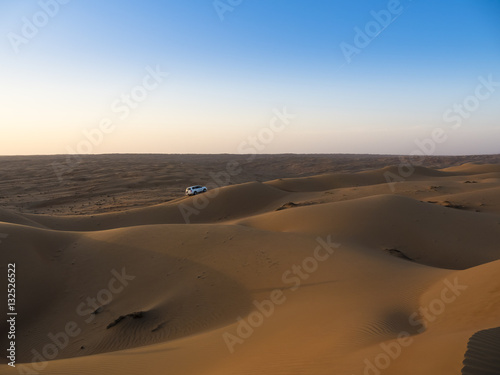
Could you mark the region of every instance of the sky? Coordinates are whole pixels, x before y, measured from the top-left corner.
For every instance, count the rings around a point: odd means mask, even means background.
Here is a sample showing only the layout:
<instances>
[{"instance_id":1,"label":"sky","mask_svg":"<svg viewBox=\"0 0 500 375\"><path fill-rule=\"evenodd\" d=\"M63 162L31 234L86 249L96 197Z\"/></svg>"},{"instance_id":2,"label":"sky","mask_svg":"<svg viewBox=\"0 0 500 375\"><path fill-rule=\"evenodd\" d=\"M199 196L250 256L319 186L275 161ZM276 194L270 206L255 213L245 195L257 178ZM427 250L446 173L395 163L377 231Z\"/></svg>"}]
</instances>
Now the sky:
<instances>
[{"instance_id":1,"label":"sky","mask_svg":"<svg viewBox=\"0 0 500 375\"><path fill-rule=\"evenodd\" d=\"M494 0L334 0L192 0L188 1L46 0L0 0L0 155L138 153L348 153L455 155L500 153L500 1Z\"/></svg>"}]
</instances>

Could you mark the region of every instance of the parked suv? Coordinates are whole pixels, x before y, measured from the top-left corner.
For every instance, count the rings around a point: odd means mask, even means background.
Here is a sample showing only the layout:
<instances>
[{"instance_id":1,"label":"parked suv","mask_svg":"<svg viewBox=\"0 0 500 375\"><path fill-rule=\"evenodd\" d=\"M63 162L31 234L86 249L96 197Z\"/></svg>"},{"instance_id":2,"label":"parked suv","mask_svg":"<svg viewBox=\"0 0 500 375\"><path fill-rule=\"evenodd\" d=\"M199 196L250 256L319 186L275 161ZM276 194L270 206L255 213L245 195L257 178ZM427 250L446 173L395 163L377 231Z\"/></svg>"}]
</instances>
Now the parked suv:
<instances>
[{"instance_id":1,"label":"parked suv","mask_svg":"<svg viewBox=\"0 0 500 375\"><path fill-rule=\"evenodd\" d=\"M202 193L207 191L207 188L203 186L198 185L194 185L196 186L193 186L186 188L185 193L185 195L192 196L190 195L195 195L199 193Z\"/></svg>"}]
</instances>

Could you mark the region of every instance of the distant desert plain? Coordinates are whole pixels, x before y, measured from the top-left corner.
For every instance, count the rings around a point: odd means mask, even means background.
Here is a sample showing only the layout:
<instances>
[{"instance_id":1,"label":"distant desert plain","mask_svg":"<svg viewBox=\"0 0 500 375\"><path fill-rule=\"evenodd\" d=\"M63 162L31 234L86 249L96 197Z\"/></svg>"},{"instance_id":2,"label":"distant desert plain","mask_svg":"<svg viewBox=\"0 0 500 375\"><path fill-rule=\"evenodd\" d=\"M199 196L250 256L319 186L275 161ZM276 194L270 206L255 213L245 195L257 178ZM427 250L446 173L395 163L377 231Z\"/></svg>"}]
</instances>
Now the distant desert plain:
<instances>
[{"instance_id":1,"label":"distant desert plain","mask_svg":"<svg viewBox=\"0 0 500 375\"><path fill-rule=\"evenodd\" d=\"M1 347L0 374L101 375L167 374L172 375L382 375L413 375L500 374L500 155L403 157L387 155L286 154L274 155L113 155L71 156L0 156L0 271L3 281L0 294L4 313L0 327ZM196 196L184 196L185 187L200 184L209 190Z\"/></svg>"}]
</instances>

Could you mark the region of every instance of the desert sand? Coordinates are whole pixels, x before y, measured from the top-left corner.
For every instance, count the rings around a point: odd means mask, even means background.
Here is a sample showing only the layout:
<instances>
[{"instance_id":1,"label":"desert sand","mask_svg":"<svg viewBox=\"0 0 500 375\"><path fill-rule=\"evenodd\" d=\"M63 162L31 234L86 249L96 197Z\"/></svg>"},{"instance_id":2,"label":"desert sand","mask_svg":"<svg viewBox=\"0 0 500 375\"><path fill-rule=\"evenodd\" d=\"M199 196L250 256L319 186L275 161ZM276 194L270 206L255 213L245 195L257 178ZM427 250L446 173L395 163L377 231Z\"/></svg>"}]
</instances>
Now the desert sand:
<instances>
[{"instance_id":1,"label":"desert sand","mask_svg":"<svg viewBox=\"0 0 500 375\"><path fill-rule=\"evenodd\" d=\"M9 366L5 354L0 360L1 374L97 375L168 374L222 375L227 374L404 375L500 374L498 350L500 346L500 156L430 157L407 173L399 157L358 155L261 155L251 160L241 155L106 155L85 157L57 177L52 163L64 163L64 157L1 157L0 242L1 272L6 286L8 264L16 264L16 368ZM218 176L222 186L193 197L182 196L184 187L196 184L215 185L213 176ZM0 331L2 353L7 353L9 324L3 318ZM6 306L7 290L2 286L2 306Z\"/></svg>"}]
</instances>

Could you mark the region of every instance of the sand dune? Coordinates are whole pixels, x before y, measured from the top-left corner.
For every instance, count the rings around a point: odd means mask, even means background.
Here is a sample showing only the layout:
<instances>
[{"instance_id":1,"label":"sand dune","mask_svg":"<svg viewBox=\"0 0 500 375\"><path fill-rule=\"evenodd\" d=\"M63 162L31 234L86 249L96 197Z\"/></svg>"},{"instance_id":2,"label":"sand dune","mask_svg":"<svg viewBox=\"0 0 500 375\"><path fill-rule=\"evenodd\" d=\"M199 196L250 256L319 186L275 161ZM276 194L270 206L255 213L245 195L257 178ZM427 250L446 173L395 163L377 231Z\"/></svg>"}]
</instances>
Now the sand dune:
<instances>
[{"instance_id":1,"label":"sand dune","mask_svg":"<svg viewBox=\"0 0 500 375\"><path fill-rule=\"evenodd\" d=\"M10 367L2 357L1 374L32 373L59 375L170 373L174 374L319 374L323 375L384 374L486 374L499 372L497 359L500 298L500 227L498 165L467 165L439 170L421 167L390 190L383 173L397 173L397 166L356 173L337 173L245 183L222 187L196 197L179 197L160 204L114 212L58 216L0 209L1 273L7 274L7 263L15 263L18 322L16 326L16 369ZM6 338L9 327L4 321L0 327L0 335Z\"/></svg>"},{"instance_id":2,"label":"sand dune","mask_svg":"<svg viewBox=\"0 0 500 375\"><path fill-rule=\"evenodd\" d=\"M336 173L348 174L392 166L393 171L397 172L398 167L407 157L384 155L351 155L347 154L313 155L288 154L274 155L236 155L232 154L204 155L169 154L165 155L146 154L136 155L119 154L115 155L82 155L74 156L62 155L30 157L26 156L0 156L0 192L0 207L14 210L18 212L54 215L92 215L100 213L123 211L167 202L180 197L187 186L201 183L210 187L233 185L253 181L265 182L280 178L294 178ZM425 158L425 167L439 169L471 162L480 163L500 163L500 155L430 156ZM228 166L235 163L241 168L228 174Z\"/></svg>"},{"instance_id":3,"label":"sand dune","mask_svg":"<svg viewBox=\"0 0 500 375\"><path fill-rule=\"evenodd\" d=\"M495 215L478 214L460 210L454 210L395 195L383 195L304 207L264 214L240 221L240 224L275 231L326 235L330 233L340 242L358 244L381 251L398 250L410 258L421 263L443 268L466 268L494 260L500 259L496 240L500 238L499 216ZM476 233L483 233L479 238ZM432 237L426 234L433 233Z\"/></svg>"},{"instance_id":4,"label":"sand dune","mask_svg":"<svg viewBox=\"0 0 500 375\"><path fill-rule=\"evenodd\" d=\"M500 373L500 357L498 354L500 350L500 328L493 328L491 329L483 330L475 333L470 339L468 343L464 361L464 367L462 370L462 374L467 375L479 375L496 374Z\"/></svg>"},{"instance_id":5,"label":"sand dune","mask_svg":"<svg viewBox=\"0 0 500 375\"><path fill-rule=\"evenodd\" d=\"M195 196L180 198L170 202L144 208L130 210L123 212L101 214L86 216L66 216L62 217L47 215L24 214L24 218L29 221L45 227L60 230L86 231L111 229L132 226L156 224L181 224L219 222L260 213L271 209L285 198L286 193L282 191L258 182L251 182L243 184L215 189L209 192Z\"/></svg>"},{"instance_id":6,"label":"sand dune","mask_svg":"<svg viewBox=\"0 0 500 375\"><path fill-rule=\"evenodd\" d=\"M339 173L308 177L280 179L267 182L270 185L286 191L295 192L304 191L308 192L313 191L321 191L340 188L384 184L388 182L387 174L399 175L399 171L398 166L390 166L379 170L360 172L352 174L339 174ZM406 180L419 180L431 177L446 176L448 173L423 167L415 167L413 173Z\"/></svg>"},{"instance_id":7,"label":"sand dune","mask_svg":"<svg viewBox=\"0 0 500 375\"><path fill-rule=\"evenodd\" d=\"M15 224L19 224L28 226L39 227L44 227L44 225L39 223L39 222L32 220L26 215L19 214L9 210L1 209L0 210L0 222L10 223ZM36 216L35 219L37 220Z\"/></svg>"},{"instance_id":8,"label":"sand dune","mask_svg":"<svg viewBox=\"0 0 500 375\"><path fill-rule=\"evenodd\" d=\"M434 197L430 200L442 204L448 203L449 205L460 206L464 209L480 212L486 212L500 214L500 188L496 186L495 187L481 188L475 191L451 194ZM488 180L487 184L497 184L497 183L489 179Z\"/></svg>"},{"instance_id":9,"label":"sand dune","mask_svg":"<svg viewBox=\"0 0 500 375\"><path fill-rule=\"evenodd\" d=\"M452 172L457 172L461 174L466 174L470 175L490 173L500 173L500 165L496 164L487 164L469 163L465 163L460 165L446 168L443 169L443 171Z\"/></svg>"}]
</instances>

